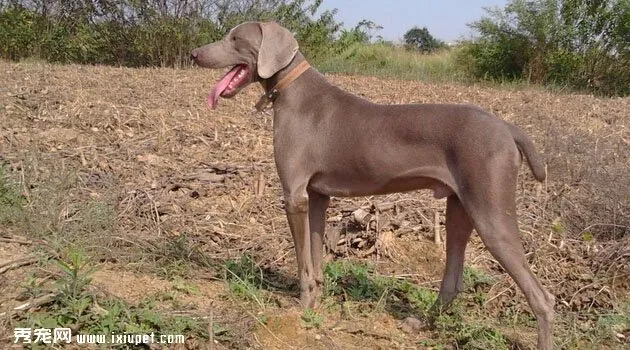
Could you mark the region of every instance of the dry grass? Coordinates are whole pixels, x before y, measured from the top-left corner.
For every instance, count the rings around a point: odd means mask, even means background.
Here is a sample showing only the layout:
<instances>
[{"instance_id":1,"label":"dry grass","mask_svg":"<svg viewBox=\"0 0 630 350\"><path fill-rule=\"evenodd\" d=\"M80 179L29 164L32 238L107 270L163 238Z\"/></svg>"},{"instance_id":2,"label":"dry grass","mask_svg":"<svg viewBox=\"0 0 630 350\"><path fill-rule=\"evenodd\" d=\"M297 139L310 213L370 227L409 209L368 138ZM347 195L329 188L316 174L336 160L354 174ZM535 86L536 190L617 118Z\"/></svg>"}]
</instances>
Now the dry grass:
<instances>
[{"instance_id":1,"label":"dry grass","mask_svg":"<svg viewBox=\"0 0 630 350\"><path fill-rule=\"evenodd\" d=\"M0 90L0 161L25 202L25 218L0 224L1 235L43 241L43 246L3 243L2 261L11 261L43 247L58 253L70 246L84 247L102 271L94 276L94 284L114 295L133 301L140 294L132 281L155 286L154 293L193 284L202 290L183 297L186 312L206 316L213 313L214 321L230 329L231 338L216 346L282 348L284 344L326 348L419 346L425 337L445 346L453 341L429 332L418 338L405 335L396 328L396 315L381 311L341 319L333 306L320 330L303 330L296 321L295 257L284 214L278 181L272 158L272 117L268 114L251 114L259 89L250 87L235 99L221 101L219 109L211 112L205 104L206 94L219 73L206 70L138 69L37 64L0 64L4 82ZM558 335L561 348L600 344L611 349L625 340L619 337L588 338L586 329L595 328L603 314L610 314L629 300L630 250L630 156L630 99L603 99L585 95L561 95L534 89L521 90L389 80L366 77L329 75L330 81L376 102L391 103L449 102L477 104L525 129L548 161L549 180L540 188L524 165L518 191L518 206L523 240L536 273L557 297ZM432 245L433 211L443 211L444 203L423 192L372 198L334 199L328 212L330 257L371 260L379 274L398 276L434 290L438 287L444 260L443 248ZM527 317L525 300L475 237L468 251L467 264L495 277L492 285L482 290L486 302L477 306L469 292L462 295L463 311L472 320L489 320L505 334L532 335L532 323L517 321ZM224 262L238 259L247 253L267 282L263 303L247 303L234 298L222 277ZM26 275L26 267L2 275L0 306L3 310L15 305L13 298ZM357 225L350 214L361 207L379 220ZM373 207L383 203L395 204L379 212ZM614 329L618 333L630 337L627 329ZM260 312L269 320L262 327ZM7 333L14 322L7 319ZM117 282L116 273L127 276Z\"/></svg>"}]
</instances>

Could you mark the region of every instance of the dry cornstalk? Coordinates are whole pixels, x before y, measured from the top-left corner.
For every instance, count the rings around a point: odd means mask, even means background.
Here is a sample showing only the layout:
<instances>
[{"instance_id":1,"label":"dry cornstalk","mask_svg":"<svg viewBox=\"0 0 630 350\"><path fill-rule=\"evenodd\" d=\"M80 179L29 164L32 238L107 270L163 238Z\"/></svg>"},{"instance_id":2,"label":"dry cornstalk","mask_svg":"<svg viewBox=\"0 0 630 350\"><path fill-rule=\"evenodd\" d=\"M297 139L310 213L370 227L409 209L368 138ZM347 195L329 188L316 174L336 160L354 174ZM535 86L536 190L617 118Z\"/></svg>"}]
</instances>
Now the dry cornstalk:
<instances>
[{"instance_id":1,"label":"dry cornstalk","mask_svg":"<svg viewBox=\"0 0 630 350\"><path fill-rule=\"evenodd\" d=\"M15 261L10 261L1 265L0 266L0 274L1 274L10 270L24 266L29 265L38 261L38 258L22 258L24 259L13 260Z\"/></svg>"},{"instance_id":2,"label":"dry cornstalk","mask_svg":"<svg viewBox=\"0 0 630 350\"><path fill-rule=\"evenodd\" d=\"M33 242L29 240L25 240L13 238L4 237L0 237L0 242L5 243L16 243L22 245L29 245L33 243Z\"/></svg>"},{"instance_id":3,"label":"dry cornstalk","mask_svg":"<svg viewBox=\"0 0 630 350\"><path fill-rule=\"evenodd\" d=\"M265 181L265 177L263 172L261 172L255 185L255 193L257 197L261 197L264 195Z\"/></svg>"},{"instance_id":4,"label":"dry cornstalk","mask_svg":"<svg viewBox=\"0 0 630 350\"><path fill-rule=\"evenodd\" d=\"M51 293L35 299L28 302L13 308L10 312L6 312L0 313L0 318L8 314L11 316L13 316L19 313L30 309L39 307L47 304L53 301L58 295L54 293Z\"/></svg>"},{"instance_id":5,"label":"dry cornstalk","mask_svg":"<svg viewBox=\"0 0 630 350\"><path fill-rule=\"evenodd\" d=\"M440 219L438 210L434 210L434 226L433 224L434 231L434 242L437 246L442 244L440 233L440 228L439 219Z\"/></svg>"}]
</instances>

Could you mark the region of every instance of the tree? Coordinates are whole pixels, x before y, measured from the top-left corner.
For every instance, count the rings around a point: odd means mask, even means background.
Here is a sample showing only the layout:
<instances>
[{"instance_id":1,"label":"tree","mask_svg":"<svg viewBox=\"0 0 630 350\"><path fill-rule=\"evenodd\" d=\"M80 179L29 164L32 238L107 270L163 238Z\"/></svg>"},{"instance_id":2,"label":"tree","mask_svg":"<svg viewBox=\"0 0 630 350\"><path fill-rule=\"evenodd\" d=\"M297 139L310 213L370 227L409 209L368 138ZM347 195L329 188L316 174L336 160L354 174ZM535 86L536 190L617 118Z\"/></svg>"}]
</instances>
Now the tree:
<instances>
[{"instance_id":1,"label":"tree","mask_svg":"<svg viewBox=\"0 0 630 350\"><path fill-rule=\"evenodd\" d=\"M356 44L368 44L372 39L373 35L372 33L382 29L383 27L370 20L362 19L356 26L351 29L342 29L338 39L335 42L335 49L337 53L343 52L343 51Z\"/></svg>"},{"instance_id":2,"label":"tree","mask_svg":"<svg viewBox=\"0 0 630 350\"><path fill-rule=\"evenodd\" d=\"M107 64L134 66L181 66L189 63L188 53L194 48L220 38L236 25L245 21L260 20L275 20L295 33L305 55L310 58L327 55L342 25L335 18L336 10L320 10L321 0L0 0L0 57L6 57L16 60L30 56L36 56L50 61ZM373 30L368 22L357 28L363 30Z\"/></svg>"},{"instance_id":3,"label":"tree","mask_svg":"<svg viewBox=\"0 0 630 350\"><path fill-rule=\"evenodd\" d=\"M445 43L440 40L433 37L430 33L426 27L418 28L420 27L414 27L406 32L403 37L406 45L408 48L413 49L420 51L424 53L429 53L446 46Z\"/></svg>"},{"instance_id":4,"label":"tree","mask_svg":"<svg viewBox=\"0 0 630 350\"><path fill-rule=\"evenodd\" d=\"M467 44L463 55L467 57L473 74L480 78L499 79L524 79L534 83L557 84L596 91L608 94L630 94L630 4L630 0L510 0L504 8L486 8L486 15L469 26L478 33L477 38Z\"/></svg>"}]
</instances>

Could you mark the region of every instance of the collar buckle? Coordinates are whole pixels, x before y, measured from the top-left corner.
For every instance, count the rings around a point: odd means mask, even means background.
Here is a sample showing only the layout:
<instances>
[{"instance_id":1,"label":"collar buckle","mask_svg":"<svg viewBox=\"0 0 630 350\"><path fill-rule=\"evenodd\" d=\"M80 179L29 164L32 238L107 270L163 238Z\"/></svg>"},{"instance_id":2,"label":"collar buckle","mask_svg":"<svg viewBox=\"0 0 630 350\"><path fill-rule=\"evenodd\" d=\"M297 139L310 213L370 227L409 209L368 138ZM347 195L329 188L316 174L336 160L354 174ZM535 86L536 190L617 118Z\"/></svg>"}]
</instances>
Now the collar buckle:
<instances>
[{"instance_id":1,"label":"collar buckle","mask_svg":"<svg viewBox=\"0 0 630 350\"><path fill-rule=\"evenodd\" d=\"M275 101L280 93L281 90L289 85L310 67L310 66L306 60L304 60L284 77L271 89L267 92L262 94L259 99L255 106L256 110L259 112L263 110L267 106Z\"/></svg>"},{"instance_id":2,"label":"collar buckle","mask_svg":"<svg viewBox=\"0 0 630 350\"><path fill-rule=\"evenodd\" d=\"M268 92L266 96L269 102L273 102L278 96L280 92L277 88L273 88Z\"/></svg>"}]
</instances>

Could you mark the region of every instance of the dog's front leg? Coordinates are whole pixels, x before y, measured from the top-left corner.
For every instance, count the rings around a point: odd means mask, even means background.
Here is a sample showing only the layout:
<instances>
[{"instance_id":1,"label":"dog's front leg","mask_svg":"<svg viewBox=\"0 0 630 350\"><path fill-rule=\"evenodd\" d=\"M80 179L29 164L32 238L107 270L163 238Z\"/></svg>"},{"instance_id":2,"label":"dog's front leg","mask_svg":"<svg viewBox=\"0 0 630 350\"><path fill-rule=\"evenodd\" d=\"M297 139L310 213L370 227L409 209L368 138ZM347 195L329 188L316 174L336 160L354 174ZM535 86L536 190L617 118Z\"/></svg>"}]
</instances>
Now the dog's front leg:
<instances>
[{"instance_id":1,"label":"dog's front leg","mask_svg":"<svg viewBox=\"0 0 630 350\"><path fill-rule=\"evenodd\" d=\"M322 294L324 281L323 270L323 244L326 219L326 210L329 204L330 197L313 191L308 191L309 203L309 214L311 249L311 254L315 284L315 288L312 294L315 301L314 307L318 307L319 302Z\"/></svg>"},{"instance_id":2,"label":"dog's front leg","mask_svg":"<svg viewBox=\"0 0 630 350\"><path fill-rule=\"evenodd\" d=\"M314 306L316 295L315 295L317 286L315 282L311 249L311 241L309 225L309 217L308 213L309 209L308 196L305 190L304 193L285 193L285 207L289 225L293 239L296 253L298 268L298 276L300 287L300 302L303 308L310 308Z\"/></svg>"}]
</instances>

